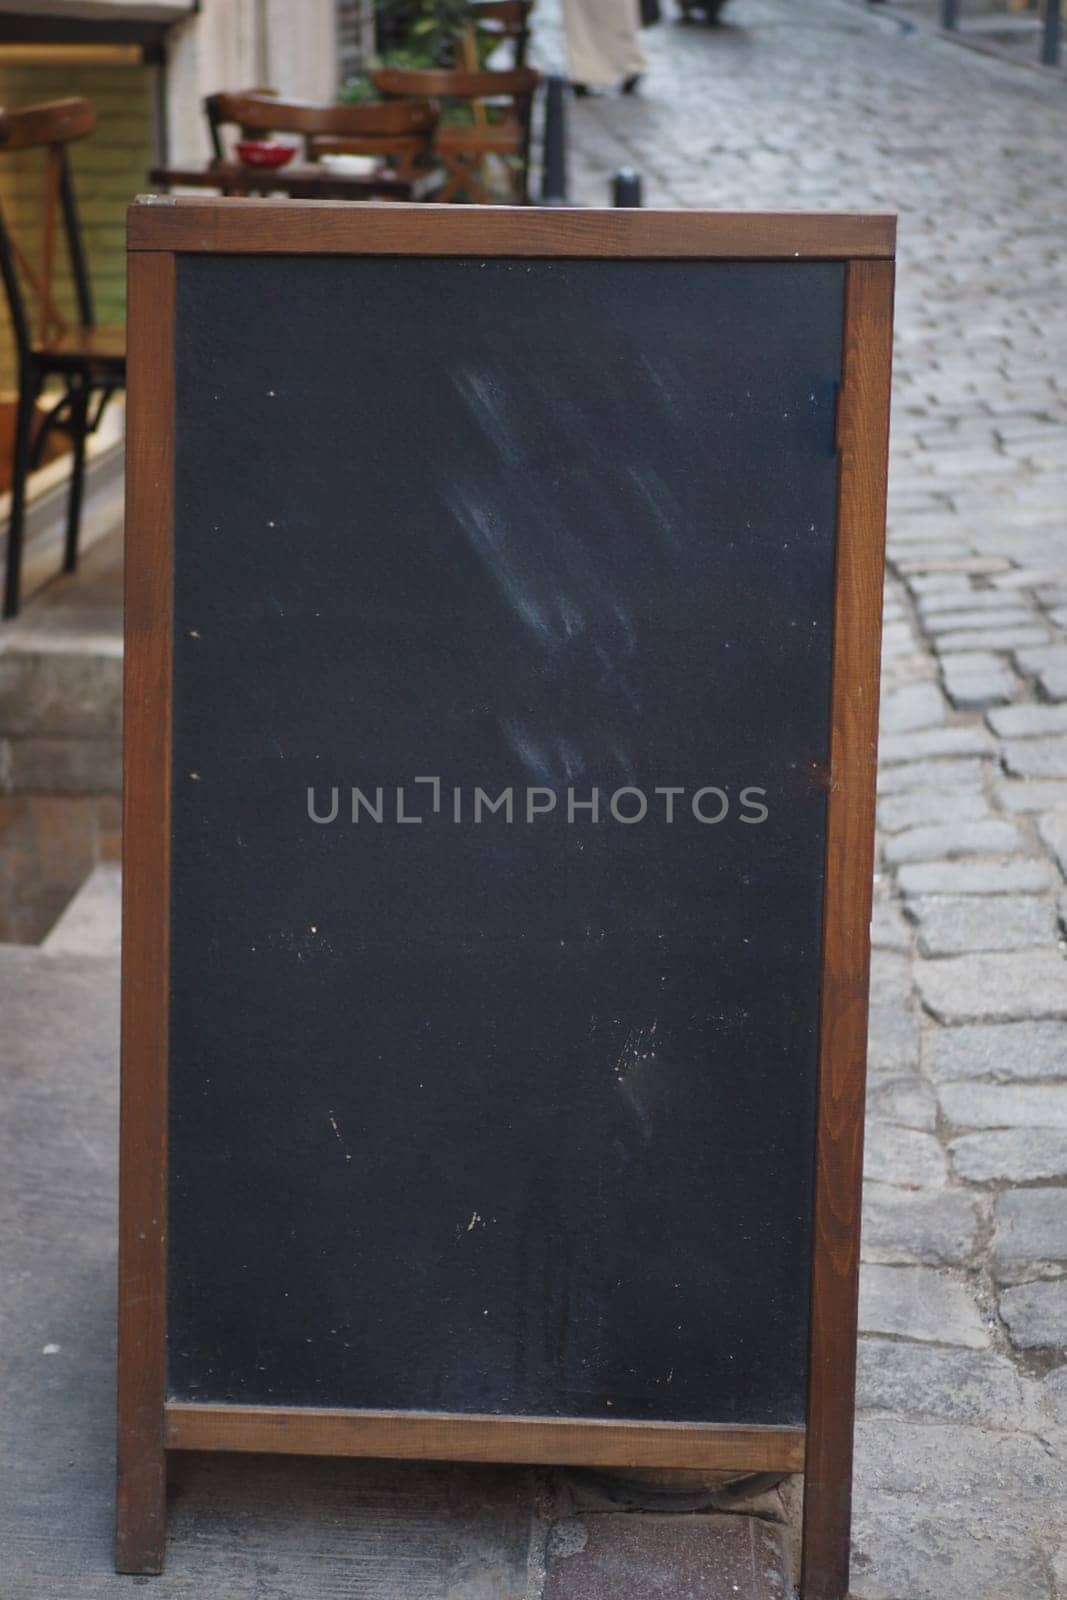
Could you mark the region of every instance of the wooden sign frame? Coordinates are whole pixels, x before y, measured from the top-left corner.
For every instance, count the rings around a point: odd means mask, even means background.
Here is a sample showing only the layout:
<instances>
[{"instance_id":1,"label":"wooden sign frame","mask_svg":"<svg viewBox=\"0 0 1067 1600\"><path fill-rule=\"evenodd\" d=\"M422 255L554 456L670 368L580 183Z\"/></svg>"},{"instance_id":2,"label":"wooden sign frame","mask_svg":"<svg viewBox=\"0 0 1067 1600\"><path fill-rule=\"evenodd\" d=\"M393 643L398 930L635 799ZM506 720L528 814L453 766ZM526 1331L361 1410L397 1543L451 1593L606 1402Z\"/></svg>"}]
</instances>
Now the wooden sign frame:
<instances>
[{"instance_id":1,"label":"wooden sign frame","mask_svg":"<svg viewBox=\"0 0 1067 1600\"><path fill-rule=\"evenodd\" d=\"M129 213L129 424L128 427L117 1565L120 1572L159 1573L164 1546L167 1452L185 1449L805 1473L802 1590L805 1600L841 1600L847 1591L895 219L888 215L584 211L394 205L378 208L324 202L142 200ZM806 1427L712 1425L168 1403L165 1392L171 682L175 256L184 253L839 261L845 264L843 373L838 405L839 478Z\"/></svg>"}]
</instances>

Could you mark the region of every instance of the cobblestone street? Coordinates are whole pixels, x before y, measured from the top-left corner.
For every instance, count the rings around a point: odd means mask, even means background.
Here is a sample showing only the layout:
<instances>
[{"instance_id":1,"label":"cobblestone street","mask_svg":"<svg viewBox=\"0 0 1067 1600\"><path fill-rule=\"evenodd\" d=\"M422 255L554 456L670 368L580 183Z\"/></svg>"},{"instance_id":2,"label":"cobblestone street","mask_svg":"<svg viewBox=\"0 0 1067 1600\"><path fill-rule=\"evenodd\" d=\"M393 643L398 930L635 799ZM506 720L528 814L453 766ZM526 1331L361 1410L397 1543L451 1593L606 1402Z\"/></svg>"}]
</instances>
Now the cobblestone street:
<instances>
[{"instance_id":1,"label":"cobblestone street","mask_svg":"<svg viewBox=\"0 0 1067 1600\"><path fill-rule=\"evenodd\" d=\"M837 0L732 0L718 31L667 23L644 34L651 64L642 99L579 101L571 112L574 199L604 204L612 170L627 164L643 173L648 205L738 208L891 208L900 213L899 263L871 1041L853 1592L867 1600L1043 1600L1067 1594L1067 1058L1067 988L1062 925L1067 849L1067 107L1062 86L1036 73L986 59Z\"/></svg>"}]
</instances>

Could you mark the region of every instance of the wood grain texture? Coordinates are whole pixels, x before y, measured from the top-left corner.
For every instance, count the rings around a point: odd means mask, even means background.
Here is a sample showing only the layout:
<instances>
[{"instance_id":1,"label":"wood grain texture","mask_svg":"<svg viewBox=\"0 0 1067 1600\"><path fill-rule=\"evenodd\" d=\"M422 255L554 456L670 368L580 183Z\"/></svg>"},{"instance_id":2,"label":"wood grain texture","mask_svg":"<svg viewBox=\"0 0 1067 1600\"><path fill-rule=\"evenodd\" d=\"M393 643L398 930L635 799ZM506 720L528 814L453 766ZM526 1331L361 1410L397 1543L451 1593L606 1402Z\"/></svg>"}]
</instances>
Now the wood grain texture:
<instances>
[{"instance_id":1,"label":"wood grain texture","mask_svg":"<svg viewBox=\"0 0 1067 1600\"><path fill-rule=\"evenodd\" d=\"M234 161L207 166L155 167L149 171L149 180L165 190L173 186L218 189L226 199L285 192L293 200L333 201L348 204L380 198L401 201L417 199L420 191L411 180L389 170L363 174L344 174L313 162L293 162L280 169L253 168ZM364 145L360 153L373 154Z\"/></svg>"},{"instance_id":2,"label":"wood grain texture","mask_svg":"<svg viewBox=\"0 0 1067 1600\"><path fill-rule=\"evenodd\" d=\"M128 406L125 589L122 1044L120 1167L117 1515L116 1567L120 1572L160 1572L165 1535L164 1387L168 936L170 793L174 257L155 255L131 259L129 277L129 402Z\"/></svg>"},{"instance_id":3,"label":"wood grain texture","mask_svg":"<svg viewBox=\"0 0 1067 1600\"><path fill-rule=\"evenodd\" d=\"M844 368L838 420L839 483L831 719L831 782L828 806L809 1367L808 1438L805 1495L802 1593L805 1600L843 1600L849 1585L849 1552L871 906L892 330L893 264L851 262L846 273Z\"/></svg>"},{"instance_id":4,"label":"wood grain texture","mask_svg":"<svg viewBox=\"0 0 1067 1600\"><path fill-rule=\"evenodd\" d=\"M361 207L335 202L188 198L136 202L128 211L129 250L237 253L471 256L706 258L711 259L839 259L893 256L896 218L890 214L672 212L635 209L578 210L496 206L402 205Z\"/></svg>"},{"instance_id":5,"label":"wood grain texture","mask_svg":"<svg viewBox=\"0 0 1067 1600\"><path fill-rule=\"evenodd\" d=\"M804 1468L804 1427L737 1427L706 1424L670 1424L554 1418L386 1412L176 1403L166 1405L166 1446L171 1449L439 1459L485 1462L632 1467L680 1467L753 1471L797 1472Z\"/></svg>"}]
</instances>

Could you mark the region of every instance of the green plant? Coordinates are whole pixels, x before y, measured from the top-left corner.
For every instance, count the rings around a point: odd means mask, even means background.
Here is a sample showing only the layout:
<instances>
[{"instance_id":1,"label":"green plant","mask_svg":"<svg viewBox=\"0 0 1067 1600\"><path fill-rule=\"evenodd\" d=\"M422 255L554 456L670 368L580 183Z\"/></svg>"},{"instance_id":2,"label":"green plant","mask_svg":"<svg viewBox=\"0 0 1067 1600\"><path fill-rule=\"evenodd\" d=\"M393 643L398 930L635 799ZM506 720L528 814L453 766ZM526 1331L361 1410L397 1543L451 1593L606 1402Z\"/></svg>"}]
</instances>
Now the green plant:
<instances>
[{"instance_id":1,"label":"green plant","mask_svg":"<svg viewBox=\"0 0 1067 1600\"><path fill-rule=\"evenodd\" d=\"M415 47L422 46L426 51L429 59L427 64L439 67L448 67L455 64L464 33L474 26L469 0L420 0L416 17L410 28L410 38Z\"/></svg>"},{"instance_id":2,"label":"green plant","mask_svg":"<svg viewBox=\"0 0 1067 1600\"><path fill-rule=\"evenodd\" d=\"M354 104L368 104L380 102L381 98L368 76L362 75L347 80L338 93L339 102Z\"/></svg>"},{"instance_id":3,"label":"green plant","mask_svg":"<svg viewBox=\"0 0 1067 1600\"><path fill-rule=\"evenodd\" d=\"M467 37L473 37L478 67L483 65L499 41L497 37L476 25L470 0L377 0L375 10L380 48L379 54L364 73L346 83L339 98L350 103L366 103L376 99L368 74L375 66L386 65L409 69L450 68L464 64L464 47Z\"/></svg>"}]
</instances>

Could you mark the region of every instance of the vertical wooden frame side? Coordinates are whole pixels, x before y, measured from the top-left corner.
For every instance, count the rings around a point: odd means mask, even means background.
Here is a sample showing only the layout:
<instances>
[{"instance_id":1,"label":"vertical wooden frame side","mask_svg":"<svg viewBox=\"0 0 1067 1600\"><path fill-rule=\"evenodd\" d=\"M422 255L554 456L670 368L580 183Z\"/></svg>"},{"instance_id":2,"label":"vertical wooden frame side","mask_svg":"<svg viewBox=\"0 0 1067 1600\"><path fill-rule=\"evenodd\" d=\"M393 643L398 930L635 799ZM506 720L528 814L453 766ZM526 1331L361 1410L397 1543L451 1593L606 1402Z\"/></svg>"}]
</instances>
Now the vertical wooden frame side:
<instances>
[{"instance_id":1,"label":"vertical wooden frame side","mask_svg":"<svg viewBox=\"0 0 1067 1600\"><path fill-rule=\"evenodd\" d=\"M809 1380L801 1590L804 1600L844 1600L848 1590L861 1201L878 714L892 330L893 261L850 261L846 267L843 375L838 418L839 477L831 709L830 791L828 801L809 1353Z\"/></svg>"},{"instance_id":2,"label":"vertical wooden frame side","mask_svg":"<svg viewBox=\"0 0 1067 1600\"><path fill-rule=\"evenodd\" d=\"M165 1541L165 1290L172 616L174 254L155 253L129 256L129 343L125 566L122 1037L120 1144L118 1393L116 1568L123 1573L159 1573Z\"/></svg>"}]
</instances>

